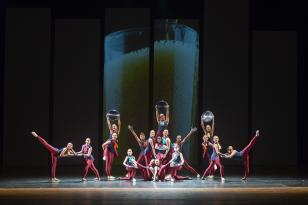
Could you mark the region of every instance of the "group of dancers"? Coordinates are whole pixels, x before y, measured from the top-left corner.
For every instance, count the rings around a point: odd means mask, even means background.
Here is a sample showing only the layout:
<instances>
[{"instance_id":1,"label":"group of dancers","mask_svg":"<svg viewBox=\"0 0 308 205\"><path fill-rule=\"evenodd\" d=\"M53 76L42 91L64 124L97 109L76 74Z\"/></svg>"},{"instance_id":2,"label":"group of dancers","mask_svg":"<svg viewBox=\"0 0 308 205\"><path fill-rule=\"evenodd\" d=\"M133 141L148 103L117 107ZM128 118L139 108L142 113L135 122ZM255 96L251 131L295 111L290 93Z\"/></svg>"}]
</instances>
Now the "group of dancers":
<instances>
[{"instance_id":1,"label":"group of dancers","mask_svg":"<svg viewBox=\"0 0 308 205\"><path fill-rule=\"evenodd\" d=\"M214 135L214 118L211 124L206 124L204 120L204 115L201 116L201 126L204 133L202 145L203 151L203 159L209 161L209 164L201 177L195 169L188 164L182 153L183 145L198 129L193 127L183 139L181 135L177 135L174 142L171 142L168 129L169 121L169 105L166 105L166 113L160 113L156 105L156 118L158 126L157 132L150 130L148 139L142 131L138 136L133 127L129 124L128 128L137 142L140 148L140 152L138 158L136 159L131 148L127 149L127 155L123 161L123 165L126 169L127 173L125 177L117 178L111 175L111 170L113 162L118 156L118 138L120 134L121 124L120 117L111 120L109 115L106 116L109 130L109 137L102 145L102 153L105 164L105 169L107 180L125 180L136 181L135 176L138 169L145 181L164 181L168 180L172 181L190 179L189 177L179 175L178 173L185 168L198 178L205 179L209 179L213 178L215 170L219 168L221 180L224 181L224 168L222 162L222 158L229 159L243 159L244 172L242 180L246 180L249 173L249 153L259 136L259 130L256 131L254 136L246 147L240 151L234 149L233 146L227 146L227 153L222 153L218 135ZM65 157L82 156L85 161L85 167L82 176L82 181L86 181L89 168L95 173L95 181L100 181L100 175L94 164L94 159L92 152L91 139L87 137L79 152L74 151L71 141L63 148L59 149L52 146L46 142L43 138L33 131L31 134L51 153L51 182L59 182L60 180L56 178L57 159Z\"/></svg>"}]
</instances>

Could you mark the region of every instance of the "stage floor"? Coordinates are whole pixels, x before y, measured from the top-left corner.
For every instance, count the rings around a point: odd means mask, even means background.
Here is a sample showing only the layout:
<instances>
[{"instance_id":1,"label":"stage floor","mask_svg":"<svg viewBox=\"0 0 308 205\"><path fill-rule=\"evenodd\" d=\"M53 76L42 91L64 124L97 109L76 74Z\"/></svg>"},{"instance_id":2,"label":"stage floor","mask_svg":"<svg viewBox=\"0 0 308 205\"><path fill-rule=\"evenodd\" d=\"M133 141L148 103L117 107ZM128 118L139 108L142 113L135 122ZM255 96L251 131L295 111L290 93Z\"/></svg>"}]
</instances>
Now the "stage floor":
<instances>
[{"instance_id":1,"label":"stage floor","mask_svg":"<svg viewBox=\"0 0 308 205\"><path fill-rule=\"evenodd\" d=\"M244 204L308 204L308 179L290 178L252 177L245 182L238 177L227 177L223 184L218 177L212 180L200 180L196 179L172 182L146 182L138 178L135 183L124 181L105 181L95 182L89 177L87 182L81 182L79 178L73 178L63 177L59 183L50 183L47 178L32 178L6 179L2 178L0 181L0 205L15 204L38 204L42 205L57 204L72 204L77 205L81 204L85 205L96 204L141 204L145 205L154 204Z\"/></svg>"}]
</instances>

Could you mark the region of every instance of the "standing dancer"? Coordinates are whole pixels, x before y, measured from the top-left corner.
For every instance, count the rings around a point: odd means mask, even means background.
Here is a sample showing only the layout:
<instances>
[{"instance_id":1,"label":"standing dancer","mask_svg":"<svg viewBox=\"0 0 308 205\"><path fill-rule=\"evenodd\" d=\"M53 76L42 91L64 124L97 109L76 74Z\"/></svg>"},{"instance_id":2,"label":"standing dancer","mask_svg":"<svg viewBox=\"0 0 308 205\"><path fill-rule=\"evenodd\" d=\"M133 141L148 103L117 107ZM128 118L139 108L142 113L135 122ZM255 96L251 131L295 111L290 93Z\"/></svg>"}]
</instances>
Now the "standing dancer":
<instances>
[{"instance_id":1,"label":"standing dancer","mask_svg":"<svg viewBox=\"0 0 308 205\"><path fill-rule=\"evenodd\" d=\"M231 159L229 158L239 159L243 159L244 170L244 174L242 180L246 180L249 174L249 153L252 148L256 142L256 141L259 136L259 130L256 130L255 136L251 139L250 143L243 149L240 151L235 150L232 146L228 146L227 151L227 153L221 156L224 158Z\"/></svg>"},{"instance_id":2,"label":"standing dancer","mask_svg":"<svg viewBox=\"0 0 308 205\"><path fill-rule=\"evenodd\" d=\"M111 170L112 164L115 158L118 157L118 151L117 153L118 146L117 141L118 135L115 131L113 134L112 132L112 138L111 140L109 139L104 143L102 145L103 150L107 150L103 152L106 153L105 158L106 163L105 164L105 169L107 177L107 180L113 180L116 178L112 176L111 175Z\"/></svg>"},{"instance_id":3,"label":"standing dancer","mask_svg":"<svg viewBox=\"0 0 308 205\"><path fill-rule=\"evenodd\" d=\"M95 181L99 181L100 179L100 177L99 173L94 164L94 158L92 154L92 146L89 144L91 144L91 140L90 138L86 138L85 143L86 144L82 145L81 151L78 152L77 155L83 155L86 163L86 165L84 169L82 181L86 181L86 178L89 168L94 172L95 176L96 176Z\"/></svg>"},{"instance_id":4,"label":"standing dancer","mask_svg":"<svg viewBox=\"0 0 308 205\"><path fill-rule=\"evenodd\" d=\"M209 141L212 142L212 138L214 134L214 128L215 122L214 124L214 119L213 117L212 124L212 125L207 124L206 126L204 123L203 116L201 116L201 126L204 133L203 140L206 138L208 142ZM210 151L212 151L212 147L208 147L207 146L205 150L204 148L206 147L202 143L203 150L206 151L203 153L203 157L205 161L207 156L208 160L209 165L211 161L210 159L210 155L211 157ZM215 177L214 176L214 172L217 168L217 166L218 165L214 164L213 168L210 172L208 177L211 178ZM219 145L218 143L219 147L219 151L221 148L220 143ZM207 145L207 142L206 143Z\"/></svg>"},{"instance_id":5,"label":"standing dancer","mask_svg":"<svg viewBox=\"0 0 308 205\"><path fill-rule=\"evenodd\" d=\"M208 149L209 149L208 140L209 142L209 137L206 135L204 135L203 138L202 146L203 150L203 155L202 155L204 160L206 160L206 158L210 159L210 155Z\"/></svg>"},{"instance_id":6,"label":"standing dancer","mask_svg":"<svg viewBox=\"0 0 308 205\"><path fill-rule=\"evenodd\" d=\"M132 149L129 148L127 151L127 155L124 160L123 163L123 164L126 168L127 172L128 172L126 177L119 178L122 180L132 180L134 182L136 181L135 177L137 167L138 169L137 162L135 161L135 157L131 154L133 154Z\"/></svg>"},{"instance_id":7,"label":"standing dancer","mask_svg":"<svg viewBox=\"0 0 308 205\"><path fill-rule=\"evenodd\" d=\"M157 136L163 136L163 132L166 128L167 129L169 122L169 106L166 107L166 116L163 114L161 113L160 115L159 113L157 105L155 106L156 110L156 118L158 126L158 131L157 129L155 140Z\"/></svg>"},{"instance_id":8,"label":"standing dancer","mask_svg":"<svg viewBox=\"0 0 308 205\"><path fill-rule=\"evenodd\" d=\"M206 176L209 176L210 172L213 168L215 164L220 168L220 172L221 180L224 181L224 170L220 156L220 155L224 155L219 151L219 138L218 136L214 136L213 139L213 143L209 142L208 141L208 145L212 147L213 148L213 152L211 156L211 161L208 167L205 171L201 179L202 179Z\"/></svg>"},{"instance_id":9,"label":"standing dancer","mask_svg":"<svg viewBox=\"0 0 308 205\"><path fill-rule=\"evenodd\" d=\"M170 152L171 146L171 141L169 137L169 133L168 129L165 129L163 132L162 140L162 144L166 146L166 150L163 156L162 163L163 164L164 164L163 161L165 162L170 160L171 158L172 153Z\"/></svg>"},{"instance_id":10,"label":"standing dancer","mask_svg":"<svg viewBox=\"0 0 308 205\"><path fill-rule=\"evenodd\" d=\"M76 152L73 149L73 144L69 142L66 147L59 149L52 146L46 142L43 138L39 136L36 132L32 131L31 134L36 138L37 138L40 143L50 152L51 156L52 165L51 170L51 182L59 182L60 180L56 178L56 172L57 162L58 158L67 157L76 156Z\"/></svg>"},{"instance_id":11,"label":"standing dancer","mask_svg":"<svg viewBox=\"0 0 308 205\"><path fill-rule=\"evenodd\" d=\"M156 158L155 146L154 144L155 132L154 130L150 130L150 132L149 136L147 140L147 146L144 151L145 159L149 162L153 157ZM148 166L147 161L146 163L147 165L145 166Z\"/></svg>"},{"instance_id":12,"label":"standing dancer","mask_svg":"<svg viewBox=\"0 0 308 205\"><path fill-rule=\"evenodd\" d=\"M179 135L176 137L176 141L173 144L173 150L176 145L180 146L179 147L181 152L183 146L186 141L193 133L197 131L197 128L191 128L190 132L186 135L182 141L182 139L181 135ZM193 174L195 174L197 177L198 178L201 176L190 166L186 160L184 160L184 162L183 166L189 171Z\"/></svg>"}]
</instances>

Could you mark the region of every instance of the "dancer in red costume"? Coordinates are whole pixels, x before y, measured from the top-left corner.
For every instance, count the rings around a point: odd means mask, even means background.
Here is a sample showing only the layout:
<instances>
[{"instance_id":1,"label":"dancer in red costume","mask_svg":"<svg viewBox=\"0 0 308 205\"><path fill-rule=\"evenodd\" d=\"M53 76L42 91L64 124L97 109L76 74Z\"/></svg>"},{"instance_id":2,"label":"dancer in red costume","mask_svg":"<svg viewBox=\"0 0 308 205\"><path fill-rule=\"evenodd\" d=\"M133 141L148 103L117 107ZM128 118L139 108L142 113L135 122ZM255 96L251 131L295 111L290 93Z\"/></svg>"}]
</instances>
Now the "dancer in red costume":
<instances>
[{"instance_id":1,"label":"dancer in red costume","mask_svg":"<svg viewBox=\"0 0 308 205\"><path fill-rule=\"evenodd\" d=\"M92 154L92 146L89 144L91 144L91 140L90 138L86 138L85 143L86 144L82 145L81 151L78 152L77 155L81 155L85 157L84 158L86 163L86 165L84 169L82 181L86 181L86 178L89 168L94 172L95 176L96 176L95 181L99 181L100 180L100 176L99 173L94 164L94 158Z\"/></svg>"},{"instance_id":2,"label":"dancer in red costume","mask_svg":"<svg viewBox=\"0 0 308 205\"><path fill-rule=\"evenodd\" d=\"M259 136L259 130L257 130L254 137L252 138L250 142L245 148L240 151L235 150L232 146L228 146L226 154L222 155L223 158L232 159L230 158L237 159L243 159L244 170L244 174L242 180L246 180L249 174L249 153L256 142L256 141Z\"/></svg>"},{"instance_id":3,"label":"dancer in red costume","mask_svg":"<svg viewBox=\"0 0 308 205\"><path fill-rule=\"evenodd\" d=\"M154 144L155 131L153 130L150 131L150 135L148 139L146 141L145 139L145 135L142 131L139 136L138 138L138 136L131 125L129 125L128 128L132 133L138 143L138 144L140 148L140 153L136 163L144 165L146 168L149 164L149 161L154 157L156 157L155 149ZM150 174L148 169L144 170L145 169L141 169L142 177L143 175L144 180L149 180L149 176ZM144 164L143 162L144 160Z\"/></svg>"},{"instance_id":4,"label":"dancer in red costume","mask_svg":"<svg viewBox=\"0 0 308 205\"><path fill-rule=\"evenodd\" d=\"M121 124L120 117L117 121L117 125L116 123L111 123L111 121L108 115L106 115L106 119L109 131L108 139L110 140L112 139L112 135L113 133L117 133L118 137L120 133ZM105 149L103 149L103 160L105 160L107 155L107 150Z\"/></svg>"},{"instance_id":5,"label":"dancer in red costume","mask_svg":"<svg viewBox=\"0 0 308 205\"><path fill-rule=\"evenodd\" d=\"M173 146L173 150L175 145L178 145L180 149L181 152L182 150L182 148L184 144L193 133L197 131L197 128L191 128L190 132L183 138L185 139L182 139L181 135L179 135L176 137L176 141L174 142L172 146ZM193 174L194 174L199 178L200 176L194 168L190 166L186 160L184 160L184 162L183 167L185 168Z\"/></svg>"},{"instance_id":6,"label":"dancer in red costume","mask_svg":"<svg viewBox=\"0 0 308 205\"><path fill-rule=\"evenodd\" d=\"M40 143L50 152L51 156L51 160L52 164L51 169L51 182L59 182L60 180L56 178L56 172L57 162L59 158L75 156L77 155L75 151L73 149L73 144L69 142L66 147L59 149L52 146L46 142L43 138L39 136L36 132L32 131L31 134L36 138L37 138Z\"/></svg>"},{"instance_id":7,"label":"dancer in red costume","mask_svg":"<svg viewBox=\"0 0 308 205\"><path fill-rule=\"evenodd\" d=\"M158 129L156 133L155 139L155 141L157 136L161 136L162 138L163 134L163 132L166 128L167 129L169 122L169 106L165 108L167 109L166 111L166 115L162 114L163 113L159 114L159 112L157 106L155 107L156 109L156 120L158 125Z\"/></svg>"},{"instance_id":8,"label":"dancer in red costume","mask_svg":"<svg viewBox=\"0 0 308 205\"><path fill-rule=\"evenodd\" d=\"M183 155L180 151L180 146L177 144L175 144L174 147L174 151L172 155L172 159L166 164L161 167L158 174L160 178L164 179L165 171L167 167L170 167L171 177L171 181L189 179L188 177L180 176L176 173L181 170L183 165L185 162Z\"/></svg>"},{"instance_id":9,"label":"dancer in red costume","mask_svg":"<svg viewBox=\"0 0 308 205\"><path fill-rule=\"evenodd\" d=\"M136 173L136 169L138 169L137 163L134 156L131 154L133 154L132 149L128 149L127 151L127 155L124 160L123 163L124 166L126 167L127 173L126 177L119 178L122 180L132 180L130 181L134 182L136 181L135 176Z\"/></svg>"},{"instance_id":10,"label":"dancer in red costume","mask_svg":"<svg viewBox=\"0 0 308 205\"><path fill-rule=\"evenodd\" d=\"M115 131L113 134L112 132L112 138L111 140L109 139L104 143L102 145L103 150L107 150L104 153L106 152L105 159L105 169L107 176L107 180L113 180L116 178L112 176L111 175L111 170L112 164L115 158L118 157L118 151L117 153L118 146L117 141L118 135Z\"/></svg>"},{"instance_id":11,"label":"dancer in red costume","mask_svg":"<svg viewBox=\"0 0 308 205\"><path fill-rule=\"evenodd\" d=\"M215 163L220 169L220 172L221 180L224 181L224 168L222 164L222 162L220 156L223 155L219 150L219 138L218 136L214 136L213 139L213 143L209 142L208 141L208 145L212 147L213 148L213 152L211 156L211 160L210 164L206 170L205 171L201 179L202 179L206 176L209 176L210 171L213 169Z\"/></svg>"}]
</instances>

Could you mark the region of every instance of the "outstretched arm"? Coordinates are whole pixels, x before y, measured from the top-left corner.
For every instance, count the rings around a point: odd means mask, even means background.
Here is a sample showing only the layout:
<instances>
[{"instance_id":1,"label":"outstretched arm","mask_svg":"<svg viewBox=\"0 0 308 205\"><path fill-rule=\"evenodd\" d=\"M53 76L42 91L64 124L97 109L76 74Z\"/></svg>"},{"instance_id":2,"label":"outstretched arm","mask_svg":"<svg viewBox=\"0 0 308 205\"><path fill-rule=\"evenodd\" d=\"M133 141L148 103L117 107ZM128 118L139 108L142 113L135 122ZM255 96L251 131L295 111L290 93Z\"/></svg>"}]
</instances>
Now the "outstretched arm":
<instances>
[{"instance_id":1,"label":"outstretched arm","mask_svg":"<svg viewBox=\"0 0 308 205\"><path fill-rule=\"evenodd\" d=\"M191 128L190 132L185 136L181 143L182 146L186 141L193 133L197 131L197 128L195 127L193 128Z\"/></svg>"},{"instance_id":2,"label":"outstretched arm","mask_svg":"<svg viewBox=\"0 0 308 205\"><path fill-rule=\"evenodd\" d=\"M233 157L236 153L238 151L234 150L233 150L231 154L226 153L221 156L224 158L228 158L226 159L232 158L233 158Z\"/></svg>"},{"instance_id":3,"label":"outstretched arm","mask_svg":"<svg viewBox=\"0 0 308 205\"><path fill-rule=\"evenodd\" d=\"M130 125L128 125L128 128L131 132L138 143L140 146L141 142L141 141L138 136L135 132L132 126Z\"/></svg>"},{"instance_id":4,"label":"outstretched arm","mask_svg":"<svg viewBox=\"0 0 308 205\"><path fill-rule=\"evenodd\" d=\"M220 152L218 146L219 145L214 144L214 148L217 154L221 156L222 155L224 154Z\"/></svg>"}]
</instances>

